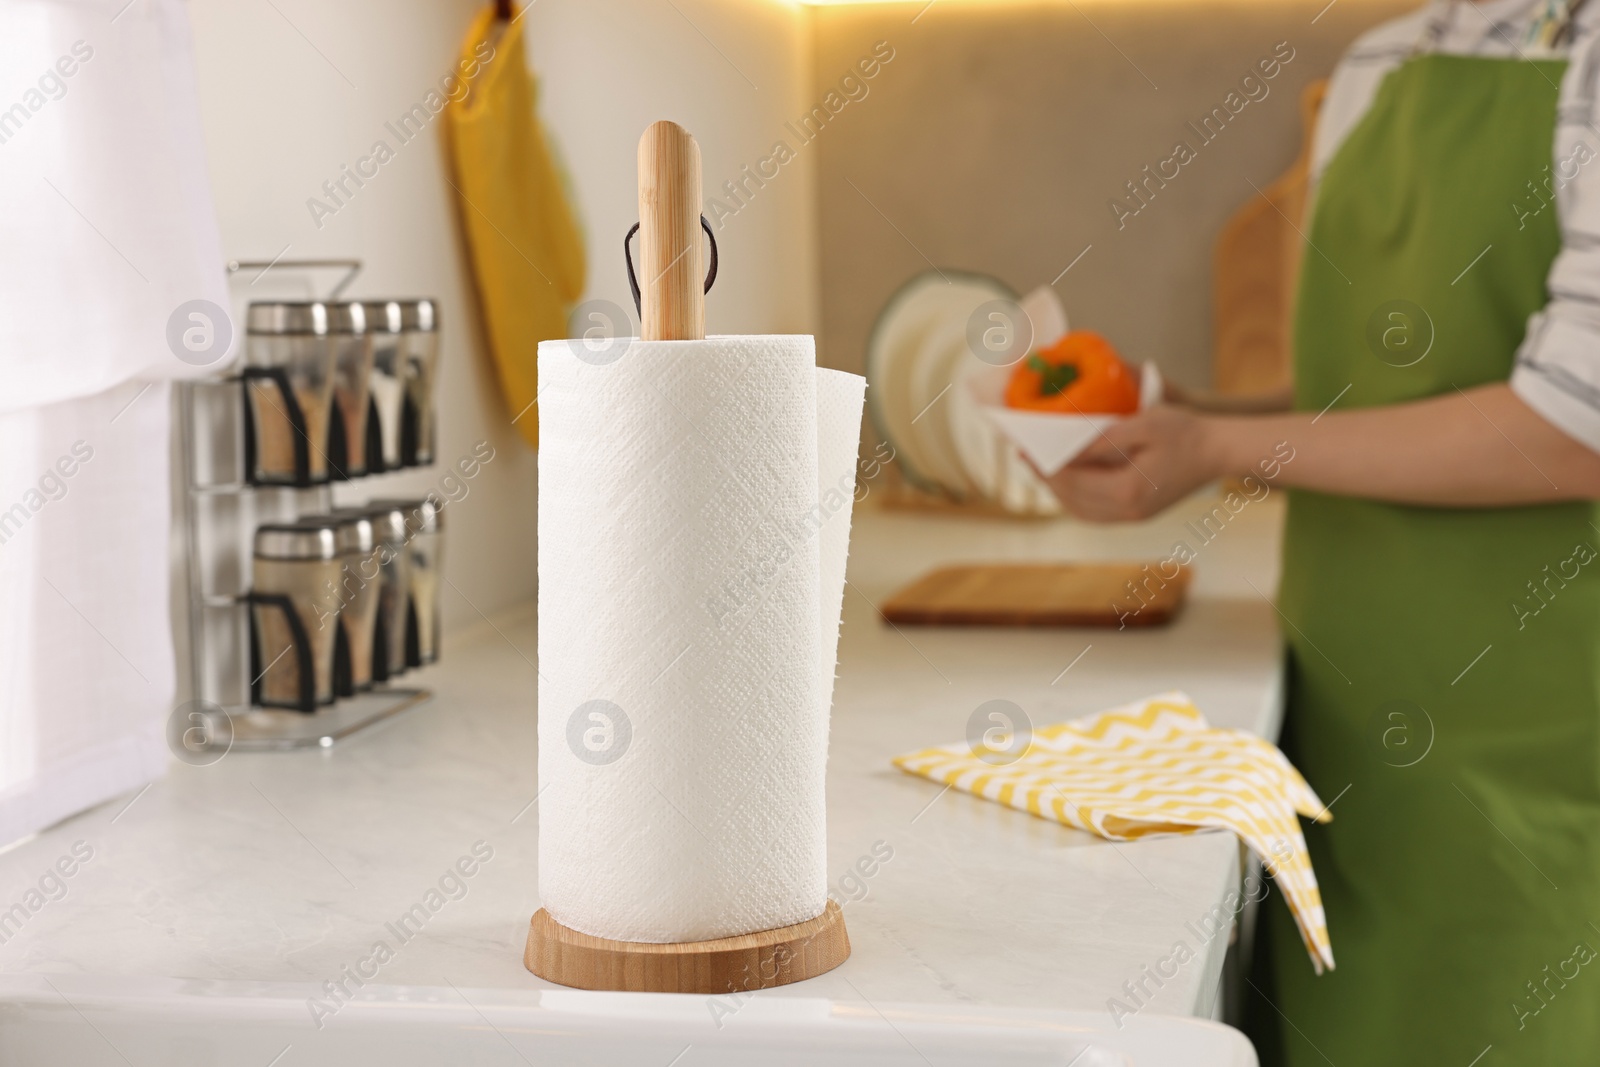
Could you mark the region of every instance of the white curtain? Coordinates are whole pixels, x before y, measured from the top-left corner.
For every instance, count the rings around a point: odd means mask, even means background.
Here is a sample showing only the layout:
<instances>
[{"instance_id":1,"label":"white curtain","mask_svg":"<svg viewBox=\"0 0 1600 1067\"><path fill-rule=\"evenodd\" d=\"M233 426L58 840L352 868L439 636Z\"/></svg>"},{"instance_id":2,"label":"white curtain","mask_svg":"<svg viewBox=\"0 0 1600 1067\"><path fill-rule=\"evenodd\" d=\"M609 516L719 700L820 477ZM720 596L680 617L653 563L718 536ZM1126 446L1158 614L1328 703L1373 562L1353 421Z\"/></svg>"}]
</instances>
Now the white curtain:
<instances>
[{"instance_id":1,"label":"white curtain","mask_svg":"<svg viewBox=\"0 0 1600 1067\"><path fill-rule=\"evenodd\" d=\"M206 170L186 9L178 0L33 0L4 0L0 13L0 204L0 358L0 411L96 393L138 376L192 373L168 348L165 328L174 308L198 297L227 307L221 244Z\"/></svg>"},{"instance_id":2,"label":"white curtain","mask_svg":"<svg viewBox=\"0 0 1600 1067\"><path fill-rule=\"evenodd\" d=\"M206 372L176 358L168 343L168 321L180 305L198 298L228 307L223 258L203 152L187 12L179 0L3 0L0 11L0 232L0 845L143 784L162 773L168 759L162 733L176 694L169 606L169 379Z\"/></svg>"},{"instance_id":3,"label":"white curtain","mask_svg":"<svg viewBox=\"0 0 1600 1067\"><path fill-rule=\"evenodd\" d=\"M93 396L0 414L0 705L0 842L10 841L143 784L162 773L168 758L163 729L174 702L175 672L169 609L169 384L131 382Z\"/></svg>"}]
</instances>

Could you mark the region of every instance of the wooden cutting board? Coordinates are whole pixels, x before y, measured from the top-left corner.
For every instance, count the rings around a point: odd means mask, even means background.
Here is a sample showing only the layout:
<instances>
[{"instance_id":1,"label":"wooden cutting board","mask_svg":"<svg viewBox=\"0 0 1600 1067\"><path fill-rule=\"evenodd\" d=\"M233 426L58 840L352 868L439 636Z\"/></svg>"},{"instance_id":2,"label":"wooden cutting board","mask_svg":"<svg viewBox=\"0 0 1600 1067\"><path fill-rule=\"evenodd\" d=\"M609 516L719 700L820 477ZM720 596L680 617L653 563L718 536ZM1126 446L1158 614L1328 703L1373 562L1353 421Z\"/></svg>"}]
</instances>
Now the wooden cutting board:
<instances>
[{"instance_id":1,"label":"wooden cutting board","mask_svg":"<svg viewBox=\"0 0 1600 1067\"><path fill-rule=\"evenodd\" d=\"M1169 562L968 564L947 566L931 571L894 593L880 608L886 619L895 624L966 626L1072 626L1124 628L1168 624L1181 608L1191 576L1190 569Z\"/></svg>"},{"instance_id":2,"label":"wooden cutting board","mask_svg":"<svg viewBox=\"0 0 1600 1067\"><path fill-rule=\"evenodd\" d=\"M1293 308L1305 239L1302 227L1308 196L1312 144L1320 108L1328 83L1323 79L1306 86L1301 97L1302 146L1298 158L1284 174L1255 193L1226 223L1216 242L1213 258L1214 343L1212 357L1212 383L1220 394L1250 397L1286 388L1289 383Z\"/></svg>"}]
</instances>

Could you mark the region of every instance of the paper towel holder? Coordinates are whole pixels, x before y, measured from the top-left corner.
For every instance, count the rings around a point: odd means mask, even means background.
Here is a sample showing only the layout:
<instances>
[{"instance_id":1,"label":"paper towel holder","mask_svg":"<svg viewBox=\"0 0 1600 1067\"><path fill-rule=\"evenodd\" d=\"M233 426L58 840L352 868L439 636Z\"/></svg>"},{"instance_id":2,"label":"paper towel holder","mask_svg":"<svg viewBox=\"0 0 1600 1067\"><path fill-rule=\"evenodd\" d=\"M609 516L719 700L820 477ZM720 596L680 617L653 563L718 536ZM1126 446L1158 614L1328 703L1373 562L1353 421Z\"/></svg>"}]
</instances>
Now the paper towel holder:
<instances>
[{"instance_id":1,"label":"paper towel holder","mask_svg":"<svg viewBox=\"0 0 1600 1067\"><path fill-rule=\"evenodd\" d=\"M541 907L532 917L523 959L526 969L549 982L589 990L720 995L781 986L820 975L842 964L852 952L839 903L829 897L817 917L792 925L703 941L667 943L628 942L594 936L566 927ZM638 291L642 340L698 340L704 338L704 296L712 278L702 284L700 272L701 174L699 146L688 132L671 121L658 121L646 129L638 148L640 267L647 283Z\"/></svg>"},{"instance_id":2,"label":"paper towel holder","mask_svg":"<svg viewBox=\"0 0 1600 1067\"><path fill-rule=\"evenodd\" d=\"M558 984L587 990L722 995L775 987L818 976L842 964L851 951L839 903L829 898L822 914L808 921L776 929L706 941L657 944L616 941L585 934L561 925L542 907L532 918L524 958L525 967L535 975Z\"/></svg>"}]
</instances>

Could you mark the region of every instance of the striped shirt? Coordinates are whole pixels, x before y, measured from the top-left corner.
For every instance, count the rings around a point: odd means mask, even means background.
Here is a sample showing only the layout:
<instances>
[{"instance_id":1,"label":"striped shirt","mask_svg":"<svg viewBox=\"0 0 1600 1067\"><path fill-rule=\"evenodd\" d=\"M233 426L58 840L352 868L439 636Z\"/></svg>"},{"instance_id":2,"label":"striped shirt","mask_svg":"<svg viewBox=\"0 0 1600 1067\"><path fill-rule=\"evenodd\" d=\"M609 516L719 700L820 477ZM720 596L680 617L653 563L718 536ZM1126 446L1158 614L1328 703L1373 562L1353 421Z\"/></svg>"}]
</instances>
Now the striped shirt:
<instances>
[{"instance_id":1,"label":"striped shirt","mask_svg":"<svg viewBox=\"0 0 1600 1067\"><path fill-rule=\"evenodd\" d=\"M1566 58L1569 62L1560 87L1549 185L1540 191L1554 199L1562 245L1548 276L1549 303L1531 317L1509 381L1514 393L1548 421L1596 451L1600 451L1600 95L1600 0L1580 6L1564 43L1552 49L1537 43L1537 25L1549 6L1546 0L1434 0L1421 9L1369 31L1355 42L1334 71L1313 141L1312 180L1318 180L1326 164L1369 107L1383 78L1418 50L1460 55L1514 58ZM1525 210L1535 213L1541 203L1530 190Z\"/></svg>"}]
</instances>

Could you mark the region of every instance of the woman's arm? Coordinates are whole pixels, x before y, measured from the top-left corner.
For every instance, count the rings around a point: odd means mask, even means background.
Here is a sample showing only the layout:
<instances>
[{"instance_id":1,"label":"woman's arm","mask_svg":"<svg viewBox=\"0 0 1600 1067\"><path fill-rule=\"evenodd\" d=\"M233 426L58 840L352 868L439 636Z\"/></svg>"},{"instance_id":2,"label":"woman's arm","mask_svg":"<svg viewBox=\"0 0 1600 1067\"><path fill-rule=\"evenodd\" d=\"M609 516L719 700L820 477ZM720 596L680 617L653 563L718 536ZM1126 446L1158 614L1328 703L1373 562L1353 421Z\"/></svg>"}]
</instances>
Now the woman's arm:
<instances>
[{"instance_id":1,"label":"woman's arm","mask_svg":"<svg viewBox=\"0 0 1600 1067\"><path fill-rule=\"evenodd\" d=\"M1206 390L1191 389L1164 380L1162 395L1164 401L1205 412L1221 414L1260 414L1292 411L1292 389L1288 386L1266 393L1247 396L1225 395Z\"/></svg>"},{"instance_id":2,"label":"woman's arm","mask_svg":"<svg viewBox=\"0 0 1600 1067\"><path fill-rule=\"evenodd\" d=\"M1432 506L1487 507L1600 498L1600 454L1554 427L1501 383L1409 403L1341 412L1246 416L1206 414L1162 405L1109 427L1100 439L1071 464L1046 481L1071 513L1095 521L1125 521L1148 517L1216 478L1277 470L1272 484L1393 502Z\"/></svg>"}]
</instances>

